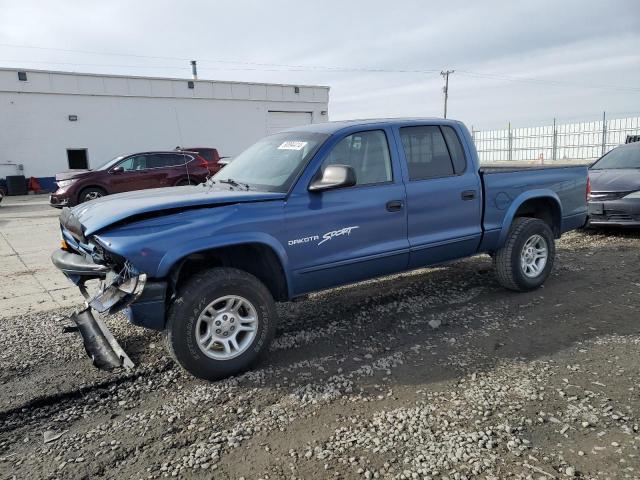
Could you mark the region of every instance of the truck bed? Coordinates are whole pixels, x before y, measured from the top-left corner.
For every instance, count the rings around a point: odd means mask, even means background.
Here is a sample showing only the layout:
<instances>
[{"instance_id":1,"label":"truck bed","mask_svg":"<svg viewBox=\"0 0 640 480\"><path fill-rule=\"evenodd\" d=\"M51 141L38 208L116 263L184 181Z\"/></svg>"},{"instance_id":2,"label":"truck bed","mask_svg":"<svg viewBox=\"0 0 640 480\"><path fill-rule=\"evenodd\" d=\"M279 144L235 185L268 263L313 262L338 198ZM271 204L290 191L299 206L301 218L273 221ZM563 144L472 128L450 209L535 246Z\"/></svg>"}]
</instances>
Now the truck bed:
<instances>
[{"instance_id":1,"label":"truck bed","mask_svg":"<svg viewBox=\"0 0 640 480\"><path fill-rule=\"evenodd\" d=\"M503 226L511 223L514 210L527 199L529 195L548 198L560 206L560 228L558 234L580 226L586 214L586 203L587 165L566 164L549 166L543 165L519 165L480 167L479 171L482 184L484 203L483 228L485 235L481 249L485 251L491 251L499 246L499 238L493 234L501 230Z\"/></svg>"},{"instance_id":2,"label":"truck bed","mask_svg":"<svg viewBox=\"0 0 640 480\"><path fill-rule=\"evenodd\" d=\"M560 164L546 165L524 164L518 164L514 165L501 165L481 166L479 170L480 174L507 173L525 171L546 170L578 167L584 167L584 165L578 164Z\"/></svg>"}]
</instances>

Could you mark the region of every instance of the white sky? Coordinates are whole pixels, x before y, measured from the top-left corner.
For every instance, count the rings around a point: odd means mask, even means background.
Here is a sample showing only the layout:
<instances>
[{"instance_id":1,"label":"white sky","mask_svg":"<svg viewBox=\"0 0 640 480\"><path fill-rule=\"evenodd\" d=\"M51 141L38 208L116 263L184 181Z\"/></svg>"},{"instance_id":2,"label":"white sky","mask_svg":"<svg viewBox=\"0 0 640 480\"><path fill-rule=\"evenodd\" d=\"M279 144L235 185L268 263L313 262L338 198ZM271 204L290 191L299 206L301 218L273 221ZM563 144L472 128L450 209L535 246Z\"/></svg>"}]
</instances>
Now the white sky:
<instances>
[{"instance_id":1,"label":"white sky","mask_svg":"<svg viewBox=\"0 0 640 480\"><path fill-rule=\"evenodd\" d=\"M442 116L442 69L456 69L450 80L449 115L477 129L503 128L510 120L515 127L550 124L554 116L561 122L599 119L605 109L611 118L640 114L640 2L636 0L531 0L527 1L327 0L320 1L286 0L181 0L60 0L54 1L0 0L0 66L155 76L190 77L189 58L199 60L199 78L331 85L330 119L390 116ZM15 47L19 45L71 50L67 51ZM349 71L329 71L320 67L344 67ZM404 72L372 72L367 70L402 70ZM280 67L272 64L295 66L300 68Z\"/></svg>"}]
</instances>

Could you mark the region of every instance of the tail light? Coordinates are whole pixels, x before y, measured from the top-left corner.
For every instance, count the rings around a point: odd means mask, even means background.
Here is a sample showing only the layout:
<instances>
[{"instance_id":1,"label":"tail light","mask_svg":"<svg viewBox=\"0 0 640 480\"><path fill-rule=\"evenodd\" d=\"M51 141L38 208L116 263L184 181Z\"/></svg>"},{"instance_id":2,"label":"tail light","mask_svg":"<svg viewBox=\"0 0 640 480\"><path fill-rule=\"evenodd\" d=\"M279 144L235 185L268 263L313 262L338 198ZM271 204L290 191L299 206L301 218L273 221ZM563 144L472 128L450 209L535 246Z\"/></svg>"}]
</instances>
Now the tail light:
<instances>
[{"instance_id":1,"label":"tail light","mask_svg":"<svg viewBox=\"0 0 640 480\"><path fill-rule=\"evenodd\" d=\"M590 179L588 175L587 179L586 190L586 199L588 202L591 192L591 188Z\"/></svg>"},{"instance_id":2,"label":"tail light","mask_svg":"<svg viewBox=\"0 0 640 480\"><path fill-rule=\"evenodd\" d=\"M203 156L198 156L197 158L198 166L209 169L208 168L208 164L207 160L202 157Z\"/></svg>"}]
</instances>

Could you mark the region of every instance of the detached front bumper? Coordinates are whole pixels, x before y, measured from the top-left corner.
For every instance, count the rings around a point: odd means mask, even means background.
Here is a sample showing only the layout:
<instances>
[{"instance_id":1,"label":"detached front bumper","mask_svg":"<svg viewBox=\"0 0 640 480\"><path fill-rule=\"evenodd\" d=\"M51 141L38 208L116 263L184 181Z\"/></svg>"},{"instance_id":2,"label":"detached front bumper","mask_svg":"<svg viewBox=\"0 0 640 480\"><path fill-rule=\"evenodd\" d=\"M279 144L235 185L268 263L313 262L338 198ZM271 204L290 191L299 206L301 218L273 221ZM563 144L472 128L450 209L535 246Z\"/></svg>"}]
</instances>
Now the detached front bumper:
<instances>
[{"instance_id":1,"label":"detached front bumper","mask_svg":"<svg viewBox=\"0 0 640 480\"><path fill-rule=\"evenodd\" d=\"M95 318L89 306L82 311L74 313L71 318L75 325L71 330L79 332L83 340L85 350L95 366L100 369L109 370L122 367L128 370L135 366L126 353L115 339L109 330L99 318Z\"/></svg>"},{"instance_id":2,"label":"detached front bumper","mask_svg":"<svg viewBox=\"0 0 640 480\"><path fill-rule=\"evenodd\" d=\"M77 283L76 280L84 279L85 280L99 278L105 278L107 273L111 269L107 266L97 264L83 255L60 249L52 252L51 259L53 264L75 283Z\"/></svg>"},{"instance_id":3,"label":"detached front bumper","mask_svg":"<svg viewBox=\"0 0 640 480\"><path fill-rule=\"evenodd\" d=\"M102 313L111 314L126 308L141 295L145 287L146 275L138 273L127 265L118 273L108 266L95 263L90 256L61 249L53 252L51 257L54 265L64 273L73 283L77 285L86 300L85 308L73 314L70 319L76 325L67 330L80 332L87 353L96 367L109 370L119 367L132 368L134 364L115 339L104 323L93 315L92 310ZM93 295L88 293L85 282L94 279L100 279L100 286L97 293Z\"/></svg>"}]
</instances>

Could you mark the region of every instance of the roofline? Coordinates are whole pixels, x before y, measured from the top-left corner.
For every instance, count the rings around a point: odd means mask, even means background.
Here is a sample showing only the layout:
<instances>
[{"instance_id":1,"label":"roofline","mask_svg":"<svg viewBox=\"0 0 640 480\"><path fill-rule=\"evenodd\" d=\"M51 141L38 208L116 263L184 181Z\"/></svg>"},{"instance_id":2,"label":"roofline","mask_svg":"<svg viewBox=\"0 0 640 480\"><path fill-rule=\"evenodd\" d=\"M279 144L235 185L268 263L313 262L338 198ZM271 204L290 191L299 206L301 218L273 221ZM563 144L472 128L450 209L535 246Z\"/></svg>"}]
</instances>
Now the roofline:
<instances>
[{"instance_id":1,"label":"roofline","mask_svg":"<svg viewBox=\"0 0 640 480\"><path fill-rule=\"evenodd\" d=\"M373 118L363 119L343 120L315 123L302 126L294 127L284 130L284 132L305 132L322 133L332 135L354 127L370 127L395 125L408 126L425 124L450 125L464 125L460 120L448 118L436 117L389 117L385 118Z\"/></svg>"},{"instance_id":2,"label":"roofline","mask_svg":"<svg viewBox=\"0 0 640 480\"><path fill-rule=\"evenodd\" d=\"M0 71L11 71L15 72L22 71L29 72L72 76L76 75L96 77L124 78L133 79L177 81L186 81L214 83L228 83L248 85L257 85L272 86L291 87L320 88L330 90L330 86L326 85L294 84L259 82L252 82L228 80L203 79L199 78L195 80L191 78L169 77L142 76L136 75L105 74L82 72L68 71L46 70L27 68L0 67Z\"/></svg>"},{"instance_id":3,"label":"roofline","mask_svg":"<svg viewBox=\"0 0 640 480\"><path fill-rule=\"evenodd\" d=\"M154 150L150 151L144 151L127 153L119 156L126 157L134 155L155 154L187 154L191 153L195 154L199 153L193 150L192 150Z\"/></svg>"}]
</instances>

